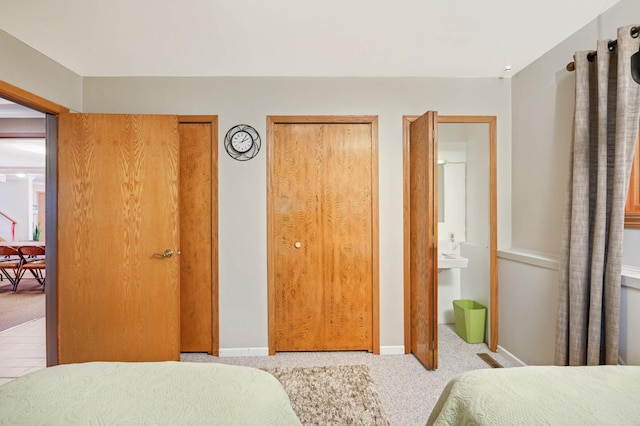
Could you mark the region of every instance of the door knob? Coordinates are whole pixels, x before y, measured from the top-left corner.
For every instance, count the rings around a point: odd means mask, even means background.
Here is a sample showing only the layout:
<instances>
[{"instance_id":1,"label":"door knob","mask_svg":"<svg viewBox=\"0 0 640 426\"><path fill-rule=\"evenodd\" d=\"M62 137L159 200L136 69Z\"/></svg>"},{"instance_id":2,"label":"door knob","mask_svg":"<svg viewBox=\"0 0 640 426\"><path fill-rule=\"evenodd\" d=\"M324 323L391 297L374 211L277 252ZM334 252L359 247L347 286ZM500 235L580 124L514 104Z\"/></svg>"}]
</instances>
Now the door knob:
<instances>
[{"instance_id":1,"label":"door knob","mask_svg":"<svg viewBox=\"0 0 640 426\"><path fill-rule=\"evenodd\" d=\"M294 244L295 248L300 248L301 246L301 242L297 242Z\"/></svg>"},{"instance_id":2,"label":"door knob","mask_svg":"<svg viewBox=\"0 0 640 426\"><path fill-rule=\"evenodd\" d=\"M173 251L169 249L168 249L163 252L165 253L154 253L153 256L156 257L168 258L172 257L173 253Z\"/></svg>"}]
</instances>

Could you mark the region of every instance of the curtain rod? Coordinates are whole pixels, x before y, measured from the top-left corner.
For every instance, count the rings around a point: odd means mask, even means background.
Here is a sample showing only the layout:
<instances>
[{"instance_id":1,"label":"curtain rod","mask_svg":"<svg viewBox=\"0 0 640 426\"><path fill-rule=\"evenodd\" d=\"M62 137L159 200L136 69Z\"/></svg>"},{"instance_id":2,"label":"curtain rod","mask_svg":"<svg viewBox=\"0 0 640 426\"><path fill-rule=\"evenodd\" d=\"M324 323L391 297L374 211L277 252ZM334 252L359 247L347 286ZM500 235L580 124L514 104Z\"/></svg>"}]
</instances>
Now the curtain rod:
<instances>
[{"instance_id":1,"label":"curtain rod","mask_svg":"<svg viewBox=\"0 0 640 426\"><path fill-rule=\"evenodd\" d=\"M632 27L630 31L630 35L634 38L638 37L640 33L640 27ZM608 43L608 47L610 51L614 50L617 45L617 40L613 40ZM591 63L596 57L598 52L593 51L586 56ZM571 62L567 64L566 69L568 71L575 71L575 62Z\"/></svg>"}]
</instances>

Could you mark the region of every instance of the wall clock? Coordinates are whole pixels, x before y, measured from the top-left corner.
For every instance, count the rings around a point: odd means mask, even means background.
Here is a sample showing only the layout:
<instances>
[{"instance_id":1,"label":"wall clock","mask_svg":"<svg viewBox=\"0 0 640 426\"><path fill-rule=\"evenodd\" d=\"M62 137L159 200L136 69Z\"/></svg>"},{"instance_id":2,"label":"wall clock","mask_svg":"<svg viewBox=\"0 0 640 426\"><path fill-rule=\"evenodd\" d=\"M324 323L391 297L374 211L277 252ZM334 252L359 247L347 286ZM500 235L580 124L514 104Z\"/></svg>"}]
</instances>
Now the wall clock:
<instances>
[{"instance_id":1,"label":"wall clock","mask_svg":"<svg viewBox=\"0 0 640 426\"><path fill-rule=\"evenodd\" d=\"M225 137L225 148L228 154L233 158L239 161L245 161L254 157L258 154L261 144L261 140L257 131L251 126L243 124L239 124L231 128L227 133Z\"/></svg>"}]
</instances>

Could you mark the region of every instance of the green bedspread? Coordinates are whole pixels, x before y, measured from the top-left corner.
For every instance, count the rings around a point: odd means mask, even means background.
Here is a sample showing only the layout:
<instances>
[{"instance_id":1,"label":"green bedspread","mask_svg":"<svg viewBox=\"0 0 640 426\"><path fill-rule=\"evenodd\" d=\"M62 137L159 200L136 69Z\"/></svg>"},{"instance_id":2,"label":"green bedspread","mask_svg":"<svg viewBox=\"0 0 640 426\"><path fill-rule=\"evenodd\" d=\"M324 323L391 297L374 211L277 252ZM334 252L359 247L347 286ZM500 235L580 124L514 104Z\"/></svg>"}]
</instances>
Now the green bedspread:
<instances>
[{"instance_id":1,"label":"green bedspread","mask_svg":"<svg viewBox=\"0 0 640 426\"><path fill-rule=\"evenodd\" d=\"M301 425L292 409L287 395L278 381L268 373L252 368L209 363L160 362L148 363L93 362L58 366L40 370L0 386L0 425L59 425L76 424L91 425L142 424L201 425L206 424L229 425Z\"/></svg>"},{"instance_id":2,"label":"green bedspread","mask_svg":"<svg viewBox=\"0 0 640 426\"><path fill-rule=\"evenodd\" d=\"M465 373L451 380L445 388L429 418L427 425L636 425L640 424L640 366L552 367L532 367L485 369Z\"/></svg>"}]
</instances>

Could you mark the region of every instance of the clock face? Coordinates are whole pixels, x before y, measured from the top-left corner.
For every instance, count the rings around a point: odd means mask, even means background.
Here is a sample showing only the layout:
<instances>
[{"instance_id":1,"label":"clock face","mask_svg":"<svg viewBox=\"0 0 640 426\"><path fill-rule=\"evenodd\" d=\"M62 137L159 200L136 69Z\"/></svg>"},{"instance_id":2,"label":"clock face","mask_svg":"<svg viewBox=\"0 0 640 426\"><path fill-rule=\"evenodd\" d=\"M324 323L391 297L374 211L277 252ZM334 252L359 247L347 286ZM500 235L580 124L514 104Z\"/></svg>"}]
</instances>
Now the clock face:
<instances>
[{"instance_id":1,"label":"clock face","mask_svg":"<svg viewBox=\"0 0 640 426\"><path fill-rule=\"evenodd\" d=\"M240 153L244 153L248 151L252 146L253 142L251 135L245 131L239 131L231 137L231 144L234 150Z\"/></svg>"},{"instance_id":2,"label":"clock face","mask_svg":"<svg viewBox=\"0 0 640 426\"><path fill-rule=\"evenodd\" d=\"M260 149L261 143L260 137L257 131L251 126L243 124L238 124L230 129L226 134L224 142L227 153L234 159L240 161L245 161L254 158L258 153Z\"/></svg>"}]
</instances>

